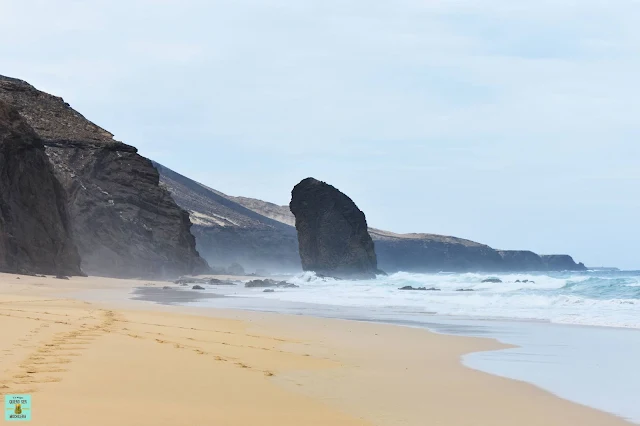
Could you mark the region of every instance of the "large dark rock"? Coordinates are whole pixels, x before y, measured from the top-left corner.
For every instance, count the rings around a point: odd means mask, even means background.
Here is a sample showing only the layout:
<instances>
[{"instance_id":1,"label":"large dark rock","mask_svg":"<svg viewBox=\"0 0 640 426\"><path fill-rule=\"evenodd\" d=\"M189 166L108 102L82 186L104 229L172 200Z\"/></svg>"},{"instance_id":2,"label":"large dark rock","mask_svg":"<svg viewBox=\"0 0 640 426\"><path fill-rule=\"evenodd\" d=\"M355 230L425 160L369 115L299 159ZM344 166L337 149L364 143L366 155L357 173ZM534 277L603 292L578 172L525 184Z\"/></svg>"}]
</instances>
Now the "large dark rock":
<instances>
[{"instance_id":1,"label":"large dark rock","mask_svg":"<svg viewBox=\"0 0 640 426\"><path fill-rule=\"evenodd\" d=\"M302 266L304 271L312 271L325 276L352 279L370 279L375 277L378 271L376 255L373 242L369 234L365 215L350 198L331 185L308 177L294 187L290 204L290 210L294 214Z\"/></svg>"},{"instance_id":2,"label":"large dark rock","mask_svg":"<svg viewBox=\"0 0 640 426\"><path fill-rule=\"evenodd\" d=\"M398 289L400 290L404 290L423 291L441 291L440 289L433 287L428 288L424 287L417 287L409 286L405 286Z\"/></svg>"},{"instance_id":3,"label":"large dark rock","mask_svg":"<svg viewBox=\"0 0 640 426\"><path fill-rule=\"evenodd\" d=\"M250 288L263 288L267 287L292 288L297 288L300 287L294 284L283 281L278 282L270 279L266 279L262 280L253 280L245 283L245 287Z\"/></svg>"},{"instance_id":4,"label":"large dark rock","mask_svg":"<svg viewBox=\"0 0 640 426\"><path fill-rule=\"evenodd\" d=\"M64 190L54 175L53 169L47 158L43 144L34 131L12 106L0 100L0 271L9 273L50 274L58 276L81 275L80 258L71 237Z\"/></svg>"},{"instance_id":5,"label":"large dark rock","mask_svg":"<svg viewBox=\"0 0 640 426\"><path fill-rule=\"evenodd\" d=\"M159 174L149 160L137 154L136 148L114 140L113 135L84 118L60 98L37 90L25 82L0 76L0 99L12 104L32 127L45 144L47 154L57 177L65 190L73 239L81 256L83 270L88 274L118 277L154 277L161 278L206 272L209 268L196 250L194 237L190 232L191 223L187 212L178 207L167 191L159 186Z\"/></svg>"}]
</instances>

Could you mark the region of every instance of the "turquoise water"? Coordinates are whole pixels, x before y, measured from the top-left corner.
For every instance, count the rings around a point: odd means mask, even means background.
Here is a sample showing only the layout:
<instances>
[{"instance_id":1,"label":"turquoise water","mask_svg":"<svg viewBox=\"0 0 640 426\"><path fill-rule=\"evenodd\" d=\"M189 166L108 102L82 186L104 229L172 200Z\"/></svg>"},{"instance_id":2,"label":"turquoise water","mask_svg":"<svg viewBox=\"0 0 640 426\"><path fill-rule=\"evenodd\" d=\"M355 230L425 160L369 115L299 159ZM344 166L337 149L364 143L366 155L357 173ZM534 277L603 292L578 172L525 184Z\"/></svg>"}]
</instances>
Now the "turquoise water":
<instances>
[{"instance_id":1,"label":"turquoise water","mask_svg":"<svg viewBox=\"0 0 640 426\"><path fill-rule=\"evenodd\" d=\"M468 367L532 383L564 398L600 409L640 423L640 370L636 367L640 355L640 271L589 271L544 274L421 274L399 273L367 281L342 281L318 278L312 273L301 274L288 280L299 285L297 289L278 289L273 293L265 293L260 289L247 289L242 286L221 288L211 287L205 291L227 296L195 302L189 305L245 309L391 323L406 326L427 328L437 332L494 338L519 347L506 350L471 354L463 358ZM406 285L439 289L439 291L404 291L398 289ZM488 277L498 277L503 283L482 283Z\"/></svg>"},{"instance_id":2,"label":"turquoise water","mask_svg":"<svg viewBox=\"0 0 640 426\"><path fill-rule=\"evenodd\" d=\"M476 318L541 320L556 323L635 328L640 328L640 271L589 271L580 273L570 272L543 274L499 274L495 275L479 274L415 274L402 272L368 281L343 281L317 278L312 272L293 277L289 281L299 285L300 289L280 290L274 293L263 293L259 291L241 292L237 295L293 302L314 303L350 307L369 307L419 311L426 313ZM398 289L404 286L435 288L440 291L403 291ZM503 283L482 283L489 277L499 278Z\"/></svg>"}]
</instances>

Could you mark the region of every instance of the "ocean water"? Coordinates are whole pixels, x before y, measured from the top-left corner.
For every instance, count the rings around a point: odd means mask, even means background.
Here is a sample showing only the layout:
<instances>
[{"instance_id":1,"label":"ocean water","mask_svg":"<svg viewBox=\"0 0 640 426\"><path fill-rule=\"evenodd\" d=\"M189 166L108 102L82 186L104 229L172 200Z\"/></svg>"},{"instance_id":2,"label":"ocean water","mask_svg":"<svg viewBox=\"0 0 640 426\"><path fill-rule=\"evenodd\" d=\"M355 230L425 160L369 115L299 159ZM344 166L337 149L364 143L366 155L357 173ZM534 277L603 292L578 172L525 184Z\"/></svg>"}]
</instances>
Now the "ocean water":
<instances>
[{"instance_id":1,"label":"ocean water","mask_svg":"<svg viewBox=\"0 0 640 426\"><path fill-rule=\"evenodd\" d=\"M440 333L493 338L518 347L510 349L470 354L463 358L463 363L471 368L502 376L529 382L569 400L606 411L640 424L640 370L636 367L640 354L640 271L588 271L544 274L423 274L401 273L366 281L354 281L320 278L311 273L301 274L286 280L301 287L290 289L278 288L271 294L257 288L211 286L204 291L225 296L189 302L192 306L245 309L388 323L405 326L426 328ZM407 291L398 289L408 285L415 287L436 288L440 291ZM492 277L499 278L503 283L485 283L481 281Z\"/></svg>"},{"instance_id":2,"label":"ocean water","mask_svg":"<svg viewBox=\"0 0 640 426\"><path fill-rule=\"evenodd\" d=\"M589 271L578 273L567 272L547 274L501 274L495 275L473 274L415 274L402 272L368 281L349 281L317 278L313 273L306 273L287 280L299 285L300 289L279 289L273 293L263 293L259 290L248 291L242 296L267 298L283 301L323 304L351 307L368 307L397 309L452 316L499 319L540 320L554 323L633 328L640 328L640 271ZM398 289L405 286L436 288L440 291L405 291ZM481 281L492 277L499 278L503 283L485 283Z\"/></svg>"}]
</instances>

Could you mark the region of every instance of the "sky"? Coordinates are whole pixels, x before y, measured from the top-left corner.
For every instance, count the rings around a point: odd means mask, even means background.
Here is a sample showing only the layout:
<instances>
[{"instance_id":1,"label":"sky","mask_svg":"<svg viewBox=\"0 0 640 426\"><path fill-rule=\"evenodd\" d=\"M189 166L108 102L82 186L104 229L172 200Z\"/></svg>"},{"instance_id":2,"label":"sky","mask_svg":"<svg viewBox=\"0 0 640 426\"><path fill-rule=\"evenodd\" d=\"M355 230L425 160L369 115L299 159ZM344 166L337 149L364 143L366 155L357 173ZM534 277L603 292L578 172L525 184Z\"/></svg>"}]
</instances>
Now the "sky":
<instances>
[{"instance_id":1,"label":"sky","mask_svg":"<svg viewBox=\"0 0 640 426\"><path fill-rule=\"evenodd\" d=\"M428 232L468 238L501 249L529 249L543 254L568 253L589 266L614 266L640 269L640 223L640 0L321 0L91 0L0 0L0 74L24 79L40 89L62 97L86 117L113 133L116 139L137 147L141 154L225 193L288 204L292 187L308 175L326 181L348 194L366 214L369 225L396 232Z\"/></svg>"}]
</instances>

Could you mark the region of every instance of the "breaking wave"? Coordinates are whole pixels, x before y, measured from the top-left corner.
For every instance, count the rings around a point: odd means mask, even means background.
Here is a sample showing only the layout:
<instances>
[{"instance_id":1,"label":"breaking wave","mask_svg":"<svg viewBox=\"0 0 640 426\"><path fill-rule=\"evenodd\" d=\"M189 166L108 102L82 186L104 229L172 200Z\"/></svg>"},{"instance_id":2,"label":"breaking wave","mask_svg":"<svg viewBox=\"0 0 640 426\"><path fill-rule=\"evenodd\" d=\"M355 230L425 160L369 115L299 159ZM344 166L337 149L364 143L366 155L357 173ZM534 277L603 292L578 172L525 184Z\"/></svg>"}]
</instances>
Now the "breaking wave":
<instances>
[{"instance_id":1,"label":"breaking wave","mask_svg":"<svg viewBox=\"0 0 640 426\"><path fill-rule=\"evenodd\" d=\"M541 320L559 323L619 327L640 328L640 272L589 271L580 273L524 274L504 274L492 275L468 273L464 274L419 274L402 272L368 281L355 281L320 278L309 272L293 277L287 281L300 285L299 289L283 290L273 293L252 295L288 301L326 304L330 305L381 308L446 315L488 318ZM416 291L398 290L405 286L435 288L439 291ZM501 283L481 282L490 277L500 278Z\"/></svg>"}]
</instances>

